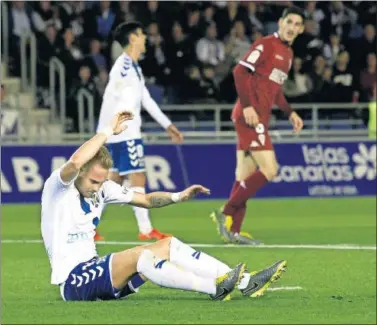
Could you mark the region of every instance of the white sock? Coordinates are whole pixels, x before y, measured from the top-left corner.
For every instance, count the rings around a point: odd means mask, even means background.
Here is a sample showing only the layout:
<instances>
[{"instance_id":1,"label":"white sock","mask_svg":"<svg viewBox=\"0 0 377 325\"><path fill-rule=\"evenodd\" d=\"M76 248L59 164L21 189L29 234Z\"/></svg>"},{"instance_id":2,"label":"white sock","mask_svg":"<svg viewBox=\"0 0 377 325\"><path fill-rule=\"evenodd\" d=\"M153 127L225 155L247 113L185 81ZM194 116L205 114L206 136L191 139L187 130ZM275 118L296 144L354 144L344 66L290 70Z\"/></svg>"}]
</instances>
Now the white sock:
<instances>
[{"instance_id":1,"label":"white sock","mask_svg":"<svg viewBox=\"0 0 377 325\"><path fill-rule=\"evenodd\" d=\"M170 254L169 258L171 262L175 264L200 276L210 278L216 278L223 275L231 270L229 266L213 257L207 254L200 251L197 251L190 246L173 237L170 244ZM244 273L238 286L238 289L244 289L248 284L250 277L250 273Z\"/></svg>"},{"instance_id":2,"label":"white sock","mask_svg":"<svg viewBox=\"0 0 377 325\"><path fill-rule=\"evenodd\" d=\"M151 222L149 216L149 210L145 208L137 207L133 206L132 208L138 224L139 232L143 234L147 234L151 232L152 231L152 227ZM141 193L145 193L145 189L142 187L131 187L131 189L135 192Z\"/></svg>"},{"instance_id":3,"label":"white sock","mask_svg":"<svg viewBox=\"0 0 377 325\"><path fill-rule=\"evenodd\" d=\"M210 294L215 294L216 290L215 279L205 278L179 268L167 260L164 260L156 256L149 250L144 250L142 254L141 254L137 263L137 271L142 274L151 281L156 284L165 287L205 293Z\"/></svg>"},{"instance_id":4,"label":"white sock","mask_svg":"<svg viewBox=\"0 0 377 325\"><path fill-rule=\"evenodd\" d=\"M220 261L213 257L203 252L197 251L188 245L173 237L170 244L170 254L169 258L171 262L175 264L200 276L210 278L216 278L223 275L231 270L229 266Z\"/></svg>"}]
</instances>

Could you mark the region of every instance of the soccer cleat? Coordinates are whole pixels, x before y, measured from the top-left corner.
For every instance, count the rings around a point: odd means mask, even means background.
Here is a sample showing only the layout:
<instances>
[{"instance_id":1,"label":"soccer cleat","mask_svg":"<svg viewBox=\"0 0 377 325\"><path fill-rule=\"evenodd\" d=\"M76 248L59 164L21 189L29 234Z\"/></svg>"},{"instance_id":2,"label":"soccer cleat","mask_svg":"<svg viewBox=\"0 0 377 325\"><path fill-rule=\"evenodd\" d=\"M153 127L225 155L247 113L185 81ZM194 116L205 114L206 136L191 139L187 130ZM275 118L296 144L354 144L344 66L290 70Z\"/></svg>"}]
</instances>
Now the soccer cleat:
<instances>
[{"instance_id":1,"label":"soccer cleat","mask_svg":"<svg viewBox=\"0 0 377 325\"><path fill-rule=\"evenodd\" d=\"M247 245L254 245L254 246L264 244L260 241L252 238L252 237L249 233L243 232L239 232L241 233L231 233L231 242L232 244Z\"/></svg>"},{"instance_id":2,"label":"soccer cleat","mask_svg":"<svg viewBox=\"0 0 377 325\"><path fill-rule=\"evenodd\" d=\"M280 278L282 272L286 270L287 261L282 260L277 262L273 265L263 270L250 273L251 276L248 284L246 288L240 290L244 296L249 296L253 298L258 297L263 295L265 291L272 283Z\"/></svg>"},{"instance_id":3,"label":"soccer cleat","mask_svg":"<svg viewBox=\"0 0 377 325\"><path fill-rule=\"evenodd\" d=\"M94 240L97 241L103 241L105 238L102 236L96 231L95 233Z\"/></svg>"},{"instance_id":4,"label":"soccer cleat","mask_svg":"<svg viewBox=\"0 0 377 325\"><path fill-rule=\"evenodd\" d=\"M170 234L166 234L159 232L157 229L153 228L152 231L147 234L145 234L139 233L138 238L141 240L149 240L154 239L158 240L167 238L173 236Z\"/></svg>"},{"instance_id":5,"label":"soccer cleat","mask_svg":"<svg viewBox=\"0 0 377 325\"><path fill-rule=\"evenodd\" d=\"M209 296L214 300L219 300L226 301L231 299L230 294L235 288L239 283L241 279L246 268L244 263L239 264L233 269L228 272L224 275L216 278L216 293Z\"/></svg>"},{"instance_id":6,"label":"soccer cleat","mask_svg":"<svg viewBox=\"0 0 377 325\"><path fill-rule=\"evenodd\" d=\"M232 238L232 235L230 231L233 221L231 216L227 216L222 213L222 209L218 209L213 212L210 216L211 219L216 223L218 232L223 241L227 243L231 242Z\"/></svg>"}]
</instances>

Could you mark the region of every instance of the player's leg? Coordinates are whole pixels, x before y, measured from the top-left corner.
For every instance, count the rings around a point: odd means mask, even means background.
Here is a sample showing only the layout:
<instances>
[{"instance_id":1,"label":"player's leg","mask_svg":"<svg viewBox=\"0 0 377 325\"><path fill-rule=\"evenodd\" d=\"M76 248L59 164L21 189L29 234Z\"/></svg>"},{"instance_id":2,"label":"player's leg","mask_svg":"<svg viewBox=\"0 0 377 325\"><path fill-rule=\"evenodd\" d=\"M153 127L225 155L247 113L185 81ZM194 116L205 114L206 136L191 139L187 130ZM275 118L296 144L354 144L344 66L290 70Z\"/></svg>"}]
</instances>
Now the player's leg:
<instances>
[{"instance_id":1,"label":"player's leg","mask_svg":"<svg viewBox=\"0 0 377 325\"><path fill-rule=\"evenodd\" d=\"M120 159L119 173L123 179L123 184L131 188L136 192L145 193L146 179L145 169L144 146L141 138L132 140L126 141L121 144L121 152L123 153ZM162 239L170 236L170 235L162 233L152 227L149 215L149 210L141 207L132 207L139 229L139 239L143 240Z\"/></svg>"},{"instance_id":2,"label":"player's leg","mask_svg":"<svg viewBox=\"0 0 377 325\"><path fill-rule=\"evenodd\" d=\"M246 212L246 201L245 204L241 206L235 211L233 215L227 215L226 218L223 214L224 206L211 214L212 220L217 223L218 227L218 231L225 242L234 242L233 233L239 233L238 229L242 223ZM236 160L235 181L229 198L237 191L239 186L240 182L247 178L247 177L257 170L257 166L251 155L249 150L236 150Z\"/></svg>"},{"instance_id":3,"label":"player's leg","mask_svg":"<svg viewBox=\"0 0 377 325\"><path fill-rule=\"evenodd\" d=\"M237 150L236 180L238 184L237 188L233 191L230 197L238 190L240 182L244 181L252 174L257 171L257 165L251 154L250 150ZM243 222L246 212L247 206L247 202L244 202L244 204L240 205L238 209L234 213L232 216L232 223L230 229L233 234L241 234L241 226ZM250 234L242 234L242 236L247 238L251 238Z\"/></svg>"},{"instance_id":4,"label":"player's leg","mask_svg":"<svg viewBox=\"0 0 377 325\"><path fill-rule=\"evenodd\" d=\"M177 243L170 243L174 239L168 238L159 241L150 245L137 247L113 254L112 265L112 282L114 287L119 290L124 287L129 280L130 276L137 272L156 284L166 287L194 291L210 294L213 299L219 299L223 300L234 288L242 277L245 266L241 264L234 269L227 272L221 276L214 276L215 272L206 271L205 268L212 269L216 260L206 255L207 259L212 261L211 265L205 264L204 257L202 262L195 265L190 265L190 270L185 269L186 263L182 265L181 260L175 256L180 254L184 255L193 262L198 259L192 256L188 256L186 252L177 253ZM174 262L172 259L172 244L174 247ZM212 277L197 275L202 272ZM196 274L191 270L197 270ZM203 271L198 271L201 267Z\"/></svg>"},{"instance_id":5,"label":"player's leg","mask_svg":"<svg viewBox=\"0 0 377 325\"><path fill-rule=\"evenodd\" d=\"M278 165L275 154L274 150L252 150L252 156L254 160L258 166L258 170L256 171L241 182L238 188L228 201L224 208L224 214L228 215L233 215L238 208L244 204L251 197L255 196L258 190L270 181L276 176L278 169Z\"/></svg>"}]
</instances>

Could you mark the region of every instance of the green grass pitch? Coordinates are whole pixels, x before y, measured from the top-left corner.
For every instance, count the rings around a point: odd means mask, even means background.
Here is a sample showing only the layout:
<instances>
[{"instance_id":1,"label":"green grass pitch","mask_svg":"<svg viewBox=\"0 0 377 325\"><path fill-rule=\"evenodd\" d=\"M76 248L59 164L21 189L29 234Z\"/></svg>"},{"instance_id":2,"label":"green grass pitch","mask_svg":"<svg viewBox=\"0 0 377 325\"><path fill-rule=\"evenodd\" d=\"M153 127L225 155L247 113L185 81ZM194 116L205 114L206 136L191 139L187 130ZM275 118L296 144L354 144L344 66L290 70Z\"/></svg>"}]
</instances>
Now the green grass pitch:
<instances>
[{"instance_id":1,"label":"green grass pitch","mask_svg":"<svg viewBox=\"0 0 377 325\"><path fill-rule=\"evenodd\" d=\"M251 270L259 269L283 258L288 260L288 270L279 281L273 284L272 288L285 287L301 287L301 290L269 291L261 298L254 299L242 297L237 291L229 302L212 302L207 295L162 288L149 283L142 287L140 293L132 296L128 300L104 302L62 302L58 288L49 284L50 270L47 256L41 243L30 243L8 242L24 239L40 239L39 214L39 205L2 205L1 318L1 324L142 324L190 324L196 323L209 324L253 323L262 324L352 324L376 324L376 198L346 198L339 199L253 200L249 202L244 228L269 245L278 245L274 248L222 247L214 226L208 217L212 209L223 203L219 201L195 201L155 210L151 214L155 226L189 243L215 244L215 247L204 247L200 249L215 256L231 265L245 261ZM136 223L130 207L110 206L99 226L100 233L109 241L137 241ZM130 247L128 245L98 245L100 255ZM370 249L320 249L321 245L341 245L345 244L359 245ZM316 248L297 248L298 245L320 245ZM296 248L284 248L279 245L295 245Z\"/></svg>"}]
</instances>

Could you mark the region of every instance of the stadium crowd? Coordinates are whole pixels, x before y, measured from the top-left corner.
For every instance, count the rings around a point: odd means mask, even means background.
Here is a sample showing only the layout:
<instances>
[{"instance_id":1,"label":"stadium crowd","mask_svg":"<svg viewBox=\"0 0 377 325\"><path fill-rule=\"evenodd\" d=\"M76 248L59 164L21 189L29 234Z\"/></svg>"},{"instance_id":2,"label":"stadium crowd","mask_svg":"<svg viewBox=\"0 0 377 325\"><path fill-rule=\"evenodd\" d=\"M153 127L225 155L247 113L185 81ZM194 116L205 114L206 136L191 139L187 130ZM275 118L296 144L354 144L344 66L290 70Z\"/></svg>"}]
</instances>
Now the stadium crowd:
<instances>
[{"instance_id":1,"label":"stadium crowd","mask_svg":"<svg viewBox=\"0 0 377 325\"><path fill-rule=\"evenodd\" d=\"M66 66L66 87L68 91L68 104L74 104L79 89L86 88L100 101L105 88L112 63L122 51L118 43L112 41L112 31L121 21L138 20L143 23L148 37L147 51L141 63L148 84L155 90L161 90L163 101L170 104L197 103L233 103L237 97L233 82L232 69L254 41L277 30L277 21L283 9L294 4L303 8L307 16L304 34L298 37L293 46L295 57L289 77L284 86L284 93L290 102L366 102L372 98L376 80L376 3L364 1L299 2L295 1L253 1L169 2L149 1L145 2L127 1L45 1L35 2L13 1L8 3L10 40L11 72L15 75L20 75L20 35L26 30L37 34L38 58L38 90L41 107L48 107L49 60L56 55Z\"/></svg>"}]
</instances>

